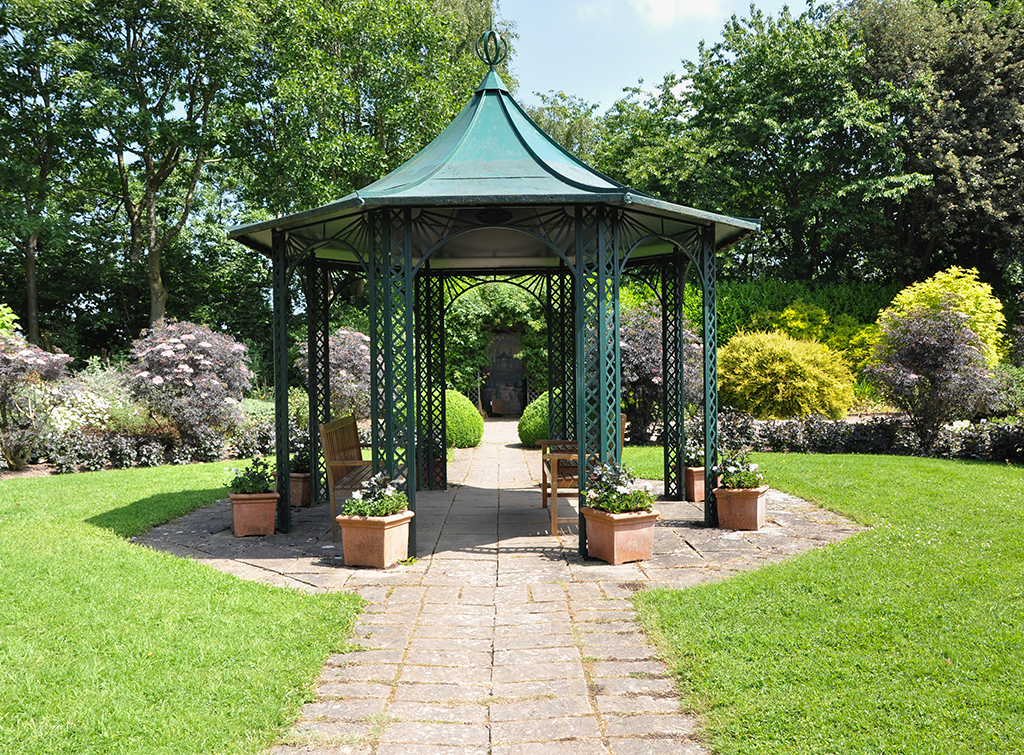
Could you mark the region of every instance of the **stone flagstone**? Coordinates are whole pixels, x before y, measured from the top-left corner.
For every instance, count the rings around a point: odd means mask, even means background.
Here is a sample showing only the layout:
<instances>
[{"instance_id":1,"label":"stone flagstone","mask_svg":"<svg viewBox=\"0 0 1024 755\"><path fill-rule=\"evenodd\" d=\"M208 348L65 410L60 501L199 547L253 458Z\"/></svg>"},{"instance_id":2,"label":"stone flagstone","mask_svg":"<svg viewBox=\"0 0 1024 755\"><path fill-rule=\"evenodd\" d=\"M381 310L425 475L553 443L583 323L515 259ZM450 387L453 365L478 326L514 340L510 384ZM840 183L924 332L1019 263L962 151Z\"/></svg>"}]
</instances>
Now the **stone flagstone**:
<instances>
[{"instance_id":1,"label":"stone flagstone","mask_svg":"<svg viewBox=\"0 0 1024 755\"><path fill-rule=\"evenodd\" d=\"M379 570L344 567L340 543L332 543L328 506L293 510L291 534L237 539L230 532L230 506L224 501L152 530L138 541L246 579L313 592L352 590L370 603L355 625L352 639L366 650L330 655L319 679L316 702L304 706L299 720L270 754L401 755L599 755L706 755L694 718L682 710L670 673L637 626L630 595L653 585L680 588L721 579L850 536L861 529L845 519L793 497L770 491L767 528L754 534L704 528L701 504L661 501L652 560L616 566L578 558L576 526L563 527L558 537L548 535L549 516L539 503L539 452L519 446L515 420L490 420L480 447L458 451L449 468L449 491L417 492L419 549L415 563ZM576 503L560 501L565 516Z\"/></svg>"}]
</instances>

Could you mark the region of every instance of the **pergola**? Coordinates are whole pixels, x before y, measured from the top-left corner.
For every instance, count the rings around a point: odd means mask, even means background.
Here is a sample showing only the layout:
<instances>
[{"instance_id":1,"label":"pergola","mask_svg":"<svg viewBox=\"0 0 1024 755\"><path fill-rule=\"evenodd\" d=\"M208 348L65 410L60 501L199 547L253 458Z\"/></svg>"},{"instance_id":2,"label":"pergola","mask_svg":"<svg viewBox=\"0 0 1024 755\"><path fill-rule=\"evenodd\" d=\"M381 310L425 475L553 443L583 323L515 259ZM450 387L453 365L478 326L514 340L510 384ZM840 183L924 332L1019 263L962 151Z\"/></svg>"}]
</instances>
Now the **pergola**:
<instances>
[{"instance_id":1,"label":"pergola","mask_svg":"<svg viewBox=\"0 0 1024 755\"><path fill-rule=\"evenodd\" d=\"M403 482L414 511L416 489L446 489L445 374L445 310L459 294L483 282L507 281L528 290L545 305L548 327L549 437L577 441L581 462L588 470L608 460L621 461L620 420L619 288L626 275L646 281L662 303L665 483L666 496L680 500L684 491L683 290L692 269L703 292L705 470L711 491L718 452L716 278L716 252L759 229L758 222L709 213L655 199L604 176L574 157L545 134L514 101L495 69L508 51L504 41L491 29L478 42L478 54L491 68L467 105L438 137L398 169L371 185L327 206L233 229L230 237L272 258L277 467L283 479L289 467L287 319L291 276L301 275L307 304L311 459L319 460L319 424L330 420L328 316L337 277L345 272L365 275L369 301L373 469ZM290 500L286 484L279 499L279 529L290 531ZM313 500L326 500L326 474L322 464L312 475ZM715 500L709 493L705 506L705 523L717 526ZM579 551L586 556L586 527L580 515ZM415 518L410 529L410 553L416 554ZM588 474L580 473L580 489L586 489Z\"/></svg>"}]
</instances>

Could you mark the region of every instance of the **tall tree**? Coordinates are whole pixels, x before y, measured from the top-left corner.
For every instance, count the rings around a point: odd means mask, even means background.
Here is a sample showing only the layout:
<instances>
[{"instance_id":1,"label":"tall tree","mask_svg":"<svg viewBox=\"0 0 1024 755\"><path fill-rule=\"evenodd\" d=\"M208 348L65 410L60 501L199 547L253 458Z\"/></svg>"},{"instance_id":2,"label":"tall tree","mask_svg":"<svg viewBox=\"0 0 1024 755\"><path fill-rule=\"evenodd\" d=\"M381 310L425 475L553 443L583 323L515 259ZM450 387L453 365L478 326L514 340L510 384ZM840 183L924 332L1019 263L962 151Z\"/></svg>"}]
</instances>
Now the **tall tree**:
<instances>
[{"instance_id":1,"label":"tall tree","mask_svg":"<svg viewBox=\"0 0 1024 755\"><path fill-rule=\"evenodd\" d=\"M150 299L150 321L154 323L165 317L168 295L160 261L165 249L178 236L192 212L196 189L206 165L222 158L227 116L250 96L252 54L257 40L257 16L252 2L229 0L98 0L92 6L93 26L88 35L93 57L90 68L101 89L95 105L104 125L100 141L111 161L107 179L127 218L132 262L145 258Z\"/></svg>"},{"instance_id":2,"label":"tall tree","mask_svg":"<svg viewBox=\"0 0 1024 755\"><path fill-rule=\"evenodd\" d=\"M29 342L38 343L40 334L37 258L41 239L60 230L48 216L47 207L55 190L72 175L76 160L91 136L82 102L81 79L77 70L82 46L75 36L80 14L80 3L60 0L6 0L0 3L0 233L20 254L24 267L25 292L24 321Z\"/></svg>"},{"instance_id":3,"label":"tall tree","mask_svg":"<svg viewBox=\"0 0 1024 755\"><path fill-rule=\"evenodd\" d=\"M871 222L881 196L902 196L928 179L905 171L897 140L903 126L890 113L891 87L874 88L864 76L865 53L849 39L845 17L826 8L812 8L794 19L786 8L774 19L752 8L750 19L734 19L725 26L723 41L710 47L701 45L698 62L688 65L688 88L681 95L692 112L688 126L696 129L718 188L717 209L741 216L764 216L764 238L771 246L771 268L782 277L802 279L860 277L874 273L865 259L872 241L862 232Z\"/></svg>"},{"instance_id":4,"label":"tall tree","mask_svg":"<svg viewBox=\"0 0 1024 755\"><path fill-rule=\"evenodd\" d=\"M484 69L473 51L491 5L490 0L408 0L399 3L394 0L280 0L268 6L261 51L262 95L250 103L240 118L239 136L233 151L245 176L240 185L242 199L277 214L323 205L373 181L409 158L448 125L482 77Z\"/></svg>"}]
</instances>

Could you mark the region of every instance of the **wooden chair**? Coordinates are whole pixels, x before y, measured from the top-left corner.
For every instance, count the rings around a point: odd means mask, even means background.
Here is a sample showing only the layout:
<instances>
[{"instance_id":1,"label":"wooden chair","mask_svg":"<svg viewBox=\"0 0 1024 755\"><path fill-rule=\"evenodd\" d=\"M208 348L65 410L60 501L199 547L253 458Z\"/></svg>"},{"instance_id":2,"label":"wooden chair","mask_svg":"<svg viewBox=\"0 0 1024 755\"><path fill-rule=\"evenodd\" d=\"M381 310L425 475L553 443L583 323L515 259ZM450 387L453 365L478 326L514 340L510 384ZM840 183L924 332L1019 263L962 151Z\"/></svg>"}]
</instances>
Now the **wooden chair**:
<instances>
[{"instance_id":1,"label":"wooden chair","mask_svg":"<svg viewBox=\"0 0 1024 755\"><path fill-rule=\"evenodd\" d=\"M541 446L542 470L542 507L550 509L551 535L558 535L558 524L576 522L577 517L558 517L558 503L559 491L563 490L566 497L578 497L579 473L578 441L545 439L537 442ZM620 444L624 446L625 425L626 417L623 413L620 417Z\"/></svg>"},{"instance_id":2,"label":"wooden chair","mask_svg":"<svg viewBox=\"0 0 1024 755\"><path fill-rule=\"evenodd\" d=\"M344 494L361 488L362 484L372 476L372 461L362 459L362 449L364 445L360 443L355 417L348 416L319 426L323 452L327 470L330 493L332 536L334 541L339 540L339 526L335 518L337 514L337 499L339 492Z\"/></svg>"}]
</instances>

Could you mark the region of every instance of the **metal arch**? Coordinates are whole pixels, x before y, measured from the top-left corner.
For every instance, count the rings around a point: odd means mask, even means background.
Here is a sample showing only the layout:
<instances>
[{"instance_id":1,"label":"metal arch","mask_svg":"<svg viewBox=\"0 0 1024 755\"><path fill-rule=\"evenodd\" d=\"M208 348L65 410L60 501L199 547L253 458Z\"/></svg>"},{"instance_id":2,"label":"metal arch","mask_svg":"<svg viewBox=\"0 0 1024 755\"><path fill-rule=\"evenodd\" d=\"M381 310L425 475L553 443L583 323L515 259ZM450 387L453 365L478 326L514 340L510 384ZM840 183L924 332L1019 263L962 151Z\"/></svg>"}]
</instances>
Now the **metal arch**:
<instances>
[{"instance_id":1,"label":"metal arch","mask_svg":"<svg viewBox=\"0 0 1024 755\"><path fill-rule=\"evenodd\" d=\"M446 315L458 298L472 289L491 283L507 283L527 292L543 305L545 301L548 275L538 273L526 276L518 275L444 275L444 311Z\"/></svg>"},{"instance_id":2,"label":"metal arch","mask_svg":"<svg viewBox=\"0 0 1024 755\"><path fill-rule=\"evenodd\" d=\"M622 269L621 279L636 281L646 286L654 295L660 304L663 300L662 281L663 258L658 258L635 266L631 269Z\"/></svg>"},{"instance_id":3,"label":"metal arch","mask_svg":"<svg viewBox=\"0 0 1024 755\"><path fill-rule=\"evenodd\" d=\"M572 230L575 216L569 215L561 206L542 213L535 210L533 215L513 223L499 224L471 223L457 220L454 213L442 213L423 209L414 220L413 237L419 242L415 245L424 251L416 267L415 273L445 244L462 235L479 230L494 229L512 230L526 234L543 243L574 271L574 266L568 255L568 246L573 237Z\"/></svg>"},{"instance_id":4,"label":"metal arch","mask_svg":"<svg viewBox=\"0 0 1024 755\"><path fill-rule=\"evenodd\" d=\"M631 243L622 260L621 265L624 270L635 251L649 242L655 240L660 240L672 245L685 254L690 262L696 263L699 253L690 248L689 244L699 247L702 236L702 230L696 228L678 236L670 236L662 234L649 234L631 239ZM661 259L667 256L676 256L672 255L660 255L652 259ZM641 265L646 264L646 260L634 264Z\"/></svg>"}]
</instances>

